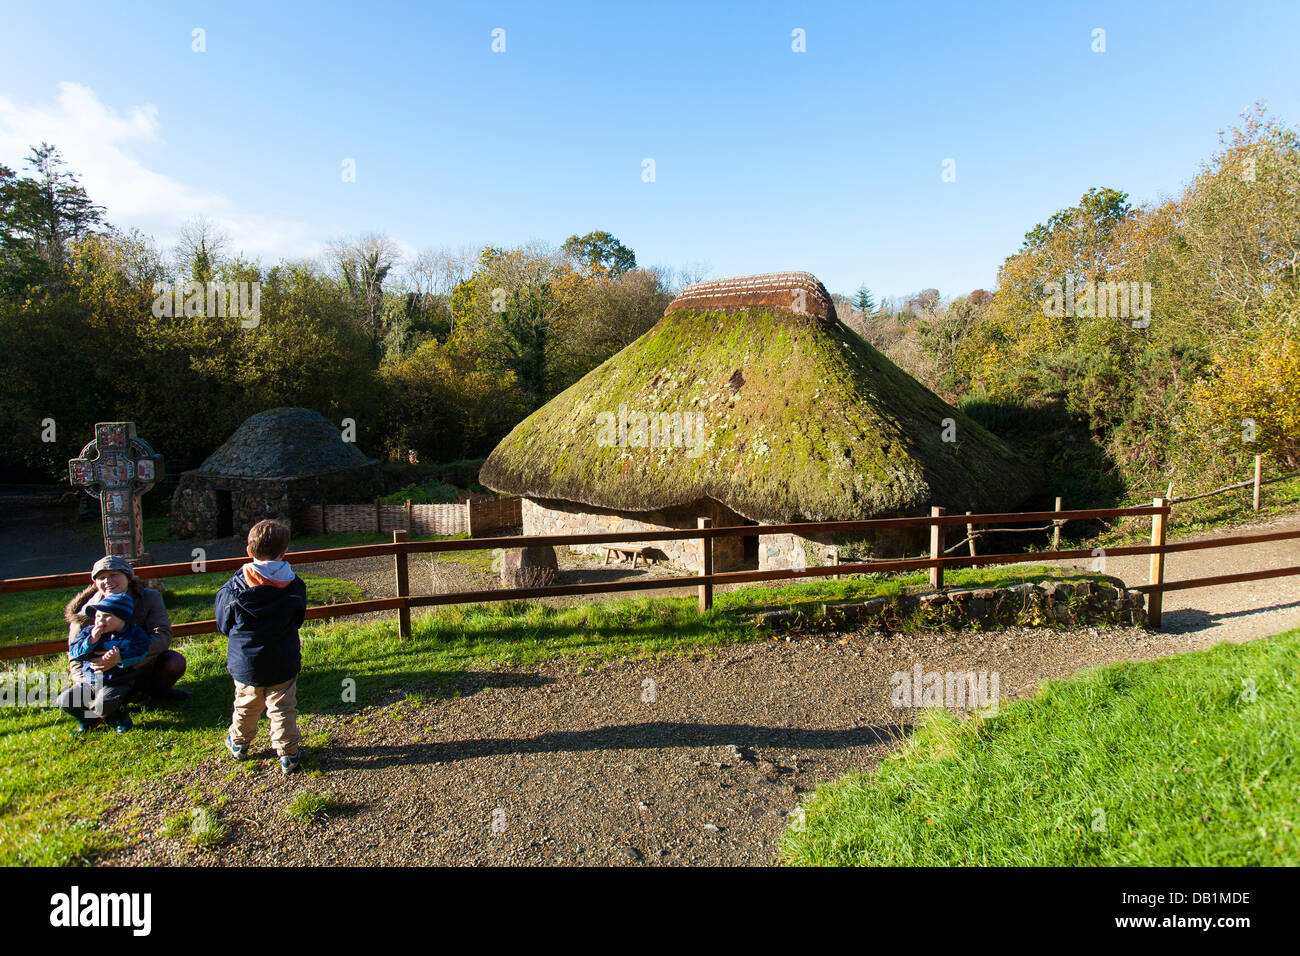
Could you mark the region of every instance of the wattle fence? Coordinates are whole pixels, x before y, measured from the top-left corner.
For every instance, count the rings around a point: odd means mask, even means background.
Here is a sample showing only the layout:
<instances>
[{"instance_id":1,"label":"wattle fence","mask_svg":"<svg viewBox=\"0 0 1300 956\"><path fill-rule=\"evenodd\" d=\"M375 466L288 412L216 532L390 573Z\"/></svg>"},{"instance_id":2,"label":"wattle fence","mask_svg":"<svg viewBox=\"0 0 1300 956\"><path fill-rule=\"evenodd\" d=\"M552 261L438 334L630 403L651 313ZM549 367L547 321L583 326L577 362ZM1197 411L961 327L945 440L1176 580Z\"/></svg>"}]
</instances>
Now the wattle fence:
<instances>
[{"instance_id":1,"label":"wattle fence","mask_svg":"<svg viewBox=\"0 0 1300 956\"><path fill-rule=\"evenodd\" d=\"M521 499L512 497L474 502L439 504L414 504L409 501L400 505L369 504L311 505L302 507L292 520L294 534L315 535L330 533L388 533L401 530L413 534L441 535L468 534L472 537L482 537L519 528L522 524Z\"/></svg>"},{"instance_id":2,"label":"wattle fence","mask_svg":"<svg viewBox=\"0 0 1300 956\"><path fill-rule=\"evenodd\" d=\"M945 568L1094 558L1098 548L983 555L946 556L945 538L949 528L1142 516L1151 517L1151 545L1128 545L1105 548L1106 556L1150 555L1148 583L1131 588L1147 595L1149 626L1159 629L1164 592L1300 574L1300 565L1168 582L1164 579L1167 554L1300 538L1300 530L1260 533L1166 544L1165 529L1171 503L1159 497L1149 506L1125 508L985 514L949 514L936 506L928 516L774 525L713 527L709 518L700 518L697 529L566 535L538 535L407 542L405 530L392 531L394 542L291 553L287 556L295 565L378 556L393 557L396 597L308 607L307 619L321 619L396 609L401 637L411 636L411 609L444 605L499 602L549 597L696 587L701 612L711 607L713 590L717 585L928 569L932 588L943 589ZM413 554L496 548L647 542L698 539L702 569L699 575L524 588L510 588L442 594L412 595L409 590L408 557ZM871 561L794 569L713 573L713 541L720 537L792 534L803 536L849 534L897 528L930 528L929 557ZM209 560L198 570L189 562L136 568L142 578L161 578L237 570L246 558ZM0 581L0 594L85 586L88 576L83 572ZM0 660L66 653L66 639L0 647ZM177 637L215 632L215 620L177 624L172 631Z\"/></svg>"}]
</instances>

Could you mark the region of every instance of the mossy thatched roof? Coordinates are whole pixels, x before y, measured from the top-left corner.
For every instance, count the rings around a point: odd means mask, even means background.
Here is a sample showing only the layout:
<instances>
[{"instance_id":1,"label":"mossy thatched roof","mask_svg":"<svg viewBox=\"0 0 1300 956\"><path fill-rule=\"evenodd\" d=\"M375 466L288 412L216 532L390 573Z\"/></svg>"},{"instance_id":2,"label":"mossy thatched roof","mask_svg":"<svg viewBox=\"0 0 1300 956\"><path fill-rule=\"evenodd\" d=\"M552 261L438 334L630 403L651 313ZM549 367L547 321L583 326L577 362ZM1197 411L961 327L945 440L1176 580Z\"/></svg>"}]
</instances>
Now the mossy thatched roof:
<instances>
[{"instance_id":1,"label":"mossy thatched roof","mask_svg":"<svg viewBox=\"0 0 1300 956\"><path fill-rule=\"evenodd\" d=\"M734 299L725 311L694 311L675 302L656 326L520 423L492 452L480 472L480 482L498 491L539 499L555 499L629 512L659 510L709 497L755 521L848 520L889 513L914 512L934 504L953 510L981 511L1011 507L1033 490L1020 461L1003 442L938 398L833 318L793 314L764 304L745 309ZM684 448L648 433L635 413L701 415L704 441L697 455L689 434ZM955 441L944 441L945 418L955 422ZM627 421L611 443L611 419Z\"/></svg>"}]
</instances>

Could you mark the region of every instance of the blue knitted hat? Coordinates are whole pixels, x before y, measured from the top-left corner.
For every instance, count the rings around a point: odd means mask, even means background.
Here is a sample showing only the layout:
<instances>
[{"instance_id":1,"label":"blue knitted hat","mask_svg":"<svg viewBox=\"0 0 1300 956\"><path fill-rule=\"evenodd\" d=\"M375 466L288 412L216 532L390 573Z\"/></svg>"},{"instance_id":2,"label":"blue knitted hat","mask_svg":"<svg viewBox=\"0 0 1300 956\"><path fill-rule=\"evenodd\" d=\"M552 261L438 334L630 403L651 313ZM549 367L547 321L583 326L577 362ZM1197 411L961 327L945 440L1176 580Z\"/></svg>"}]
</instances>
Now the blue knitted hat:
<instances>
[{"instance_id":1,"label":"blue knitted hat","mask_svg":"<svg viewBox=\"0 0 1300 956\"><path fill-rule=\"evenodd\" d=\"M117 617L128 623L134 610L134 600L128 593L120 593L110 595L87 608L87 612L91 613L102 611Z\"/></svg>"}]
</instances>

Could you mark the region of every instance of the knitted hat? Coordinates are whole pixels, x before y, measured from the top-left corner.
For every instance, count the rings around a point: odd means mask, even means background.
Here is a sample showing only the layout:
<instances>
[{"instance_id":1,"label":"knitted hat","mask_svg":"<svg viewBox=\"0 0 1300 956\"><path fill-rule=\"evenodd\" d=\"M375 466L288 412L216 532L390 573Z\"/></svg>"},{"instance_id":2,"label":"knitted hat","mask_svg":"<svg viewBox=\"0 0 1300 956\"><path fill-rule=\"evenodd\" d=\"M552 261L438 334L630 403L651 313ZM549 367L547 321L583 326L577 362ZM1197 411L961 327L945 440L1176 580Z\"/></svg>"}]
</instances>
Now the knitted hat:
<instances>
[{"instance_id":1,"label":"knitted hat","mask_svg":"<svg viewBox=\"0 0 1300 956\"><path fill-rule=\"evenodd\" d=\"M85 612L90 613L101 611L117 617L128 623L134 610L134 600L128 593L119 593L110 595L96 603L87 607Z\"/></svg>"}]
</instances>

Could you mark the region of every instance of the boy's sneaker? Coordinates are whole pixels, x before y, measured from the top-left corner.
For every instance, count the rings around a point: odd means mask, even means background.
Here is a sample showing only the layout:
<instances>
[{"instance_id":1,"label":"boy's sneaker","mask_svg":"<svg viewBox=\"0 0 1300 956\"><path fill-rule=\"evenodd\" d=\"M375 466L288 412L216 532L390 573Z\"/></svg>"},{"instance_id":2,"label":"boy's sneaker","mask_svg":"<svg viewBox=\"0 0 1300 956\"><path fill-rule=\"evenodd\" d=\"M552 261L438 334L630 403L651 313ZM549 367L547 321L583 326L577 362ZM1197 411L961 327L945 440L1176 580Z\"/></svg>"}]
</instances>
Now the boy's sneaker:
<instances>
[{"instance_id":1,"label":"boy's sneaker","mask_svg":"<svg viewBox=\"0 0 1300 956\"><path fill-rule=\"evenodd\" d=\"M112 725L117 734L122 734L128 732L133 729L134 725L130 713L124 705L112 721Z\"/></svg>"},{"instance_id":2,"label":"boy's sneaker","mask_svg":"<svg viewBox=\"0 0 1300 956\"><path fill-rule=\"evenodd\" d=\"M74 736L82 736L92 731L99 726L103 721L99 718L88 719L77 718L78 726L69 732Z\"/></svg>"},{"instance_id":3,"label":"boy's sneaker","mask_svg":"<svg viewBox=\"0 0 1300 956\"><path fill-rule=\"evenodd\" d=\"M292 755L282 755L280 758L281 772L286 775L291 774L299 770L302 760L306 753L306 748L300 747L296 753Z\"/></svg>"},{"instance_id":4,"label":"boy's sneaker","mask_svg":"<svg viewBox=\"0 0 1300 956\"><path fill-rule=\"evenodd\" d=\"M247 749L245 745L235 743L229 731L225 738L224 743L233 758L238 761L244 759L247 755Z\"/></svg>"}]
</instances>

